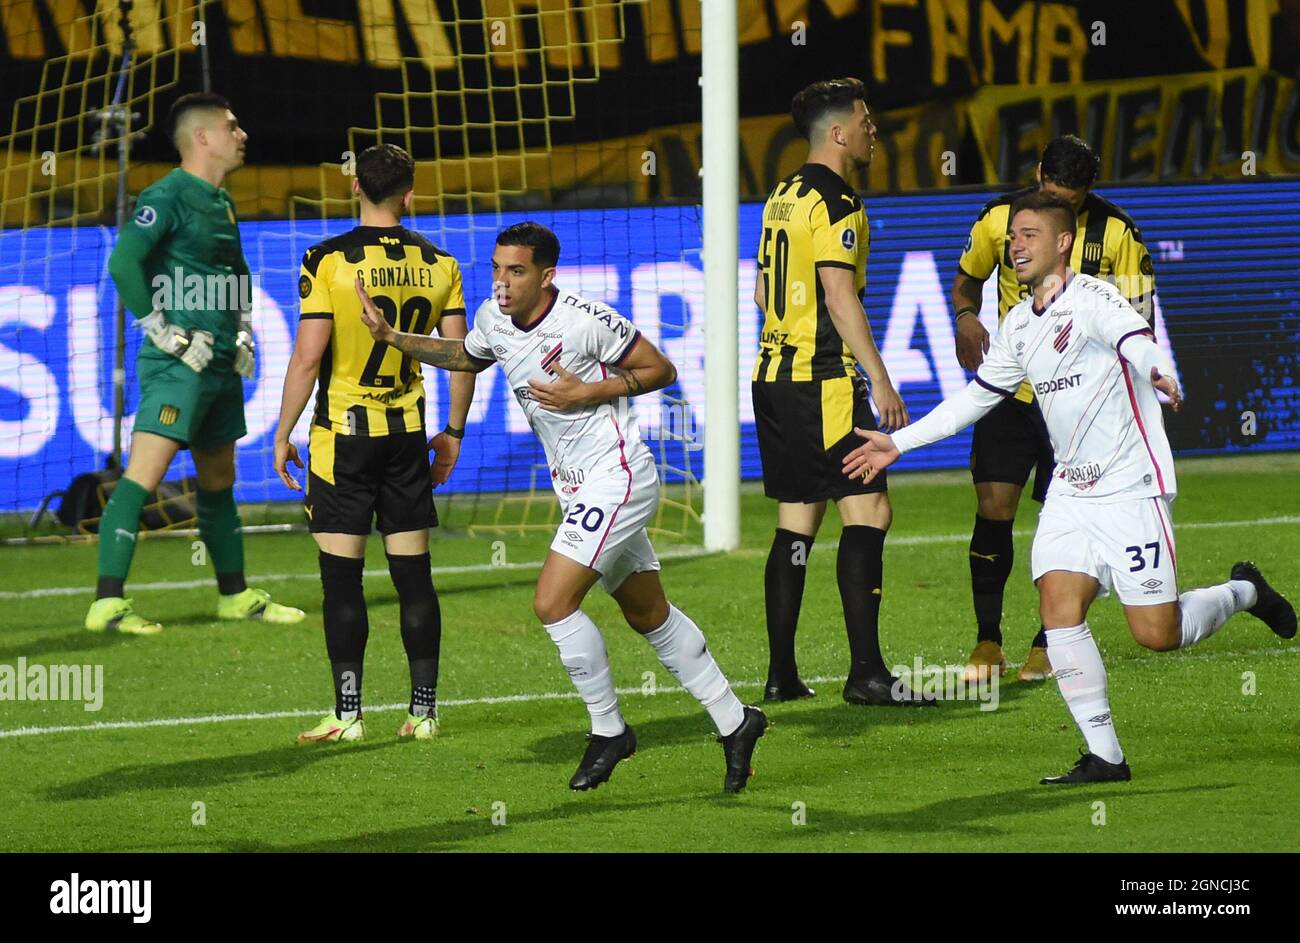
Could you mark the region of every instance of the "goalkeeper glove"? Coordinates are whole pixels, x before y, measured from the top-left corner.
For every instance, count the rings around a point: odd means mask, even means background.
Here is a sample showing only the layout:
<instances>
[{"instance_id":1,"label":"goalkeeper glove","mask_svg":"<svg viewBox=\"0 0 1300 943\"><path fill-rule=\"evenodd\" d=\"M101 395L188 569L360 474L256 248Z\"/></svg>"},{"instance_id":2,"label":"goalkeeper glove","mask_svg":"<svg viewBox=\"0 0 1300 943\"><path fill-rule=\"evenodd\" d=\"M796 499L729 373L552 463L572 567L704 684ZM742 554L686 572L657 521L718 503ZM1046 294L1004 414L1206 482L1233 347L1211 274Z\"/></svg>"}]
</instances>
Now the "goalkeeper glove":
<instances>
[{"instance_id":1,"label":"goalkeeper glove","mask_svg":"<svg viewBox=\"0 0 1300 943\"><path fill-rule=\"evenodd\" d=\"M255 352L256 346L253 333L251 321L241 317L239 330L236 337L235 348L234 369L237 374L244 378L251 378L255 370Z\"/></svg>"},{"instance_id":2,"label":"goalkeeper glove","mask_svg":"<svg viewBox=\"0 0 1300 943\"><path fill-rule=\"evenodd\" d=\"M162 311L155 309L151 314L139 320L138 325L159 349L179 359L197 373L201 373L212 360L213 335L209 332L200 330L188 331L168 323Z\"/></svg>"}]
</instances>

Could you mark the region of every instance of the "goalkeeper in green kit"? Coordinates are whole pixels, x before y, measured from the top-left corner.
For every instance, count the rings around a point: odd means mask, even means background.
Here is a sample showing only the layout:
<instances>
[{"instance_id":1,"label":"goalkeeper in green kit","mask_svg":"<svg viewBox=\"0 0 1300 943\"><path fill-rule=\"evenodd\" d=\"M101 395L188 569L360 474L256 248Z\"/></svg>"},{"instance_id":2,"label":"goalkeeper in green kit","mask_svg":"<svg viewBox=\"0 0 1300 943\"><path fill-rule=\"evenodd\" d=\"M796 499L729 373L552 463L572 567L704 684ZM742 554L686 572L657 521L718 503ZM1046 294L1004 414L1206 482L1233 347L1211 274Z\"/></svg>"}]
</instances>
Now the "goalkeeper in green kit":
<instances>
[{"instance_id":1,"label":"goalkeeper in green kit","mask_svg":"<svg viewBox=\"0 0 1300 943\"><path fill-rule=\"evenodd\" d=\"M233 496L235 442L245 435L243 380L254 374L255 354L251 320L251 285L231 198L221 186L226 175L243 164L246 136L223 97L197 92L179 98L168 116L172 139L181 157L181 166L140 193L133 219L123 227L109 261L109 270L121 298L146 336L137 359L140 393L127 467L104 510L99 529L97 597L85 619L86 629L155 635L163 627L135 613L123 590L137 540L141 510L181 448L190 448L198 478L197 509L199 530L216 571L219 594L217 617L291 623L303 620L303 611L272 602L265 591L246 587L240 522Z\"/></svg>"}]
</instances>

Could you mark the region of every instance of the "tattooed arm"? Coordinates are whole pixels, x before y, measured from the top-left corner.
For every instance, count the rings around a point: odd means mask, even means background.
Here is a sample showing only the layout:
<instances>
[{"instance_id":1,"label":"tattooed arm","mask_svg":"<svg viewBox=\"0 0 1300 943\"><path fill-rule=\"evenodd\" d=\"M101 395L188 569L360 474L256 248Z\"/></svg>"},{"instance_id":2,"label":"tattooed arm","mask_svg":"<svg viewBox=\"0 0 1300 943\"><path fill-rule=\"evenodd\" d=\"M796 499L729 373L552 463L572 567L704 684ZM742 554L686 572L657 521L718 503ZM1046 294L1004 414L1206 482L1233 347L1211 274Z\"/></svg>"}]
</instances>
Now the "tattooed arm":
<instances>
[{"instance_id":1,"label":"tattooed arm","mask_svg":"<svg viewBox=\"0 0 1300 943\"><path fill-rule=\"evenodd\" d=\"M357 278L356 290L362 305L361 317L375 340L387 343L416 360L450 371L482 372L495 361L482 360L467 353L462 339L438 338L396 331L384 318Z\"/></svg>"},{"instance_id":2,"label":"tattooed arm","mask_svg":"<svg viewBox=\"0 0 1300 943\"><path fill-rule=\"evenodd\" d=\"M593 383L585 383L561 367L556 366L556 379L550 383L540 383L530 380L534 398L542 408L558 412L585 407L625 397L632 397L656 391L672 384L677 378L676 368L650 341L640 336L618 366L621 373Z\"/></svg>"}]
</instances>

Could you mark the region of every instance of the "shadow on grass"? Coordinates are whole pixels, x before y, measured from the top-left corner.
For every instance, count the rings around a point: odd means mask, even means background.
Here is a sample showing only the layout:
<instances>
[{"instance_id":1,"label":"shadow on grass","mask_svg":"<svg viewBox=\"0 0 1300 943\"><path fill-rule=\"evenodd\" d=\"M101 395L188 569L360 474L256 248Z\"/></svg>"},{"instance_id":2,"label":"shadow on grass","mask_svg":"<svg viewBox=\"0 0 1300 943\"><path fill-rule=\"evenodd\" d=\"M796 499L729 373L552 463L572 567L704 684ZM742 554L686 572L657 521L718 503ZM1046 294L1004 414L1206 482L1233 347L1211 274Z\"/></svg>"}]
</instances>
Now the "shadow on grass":
<instances>
[{"instance_id":1,"label":"shadow on grass","mask_svg":"<svg viewBox=\"0 0 1300 943\"><path fill-rule=\"evenodd\" d=\"M866 707L847 704L839 700L837 696L823 706L819 699L788 704L762 704L771 725L768 736L782 736L797 727L799 737L814 736L835 739L866 733L882 727L929 725L977 720L984 714L976 701L942 701L934 708L888 707ZM637 721L636 716L644 702L639 699L625 702L626 714L636 733L639 752L686 744L715 743L717 735L706 713L688 700L679 715ZM544 737L528 745L529 755L512 758L508 762L520 765L539 761L561 765L577 762L585 748L585 718L580 706L575 705L572 731ZM1040 688L1022 684L1005 686L1000 695L1000 706L1034 693Z\"/></svg>"},{"instance_id":2,"label":"shadow on grass","mask_svg":"<svg viewBox=\"0 0 1300 943\"><path fill-rule=\"evenodd\" d=\"M224 845L224 850L240 852L346 852L369 851L404 852L447 850L492 850L495 840L520 826L589 822L595 817L659 813L679 806L685 815L706 805L711 813L735 811L737 850L754 850L754 822L789 822L790 806L751 790L739 798L709 791L685 792L637 801L609 801L600 793L572 795L552 807L530 812L511 811L508 822L512 829L495 827L487 810L426 824L295 843L240 839ZM864 836L863 850L870 850L870 835L941 834L953 836L953 850L970 850L971 842L1012 836L1012 832L993 823L998 819L1082 807L1099 799L1107 801L1229 789L1231 784L1136 790L1129 784L1103 784L1093 787L1060 788L1034 787L940 800L905 810L859 813L817 806L809 809L806 827L760 828L765 851L797 851L799 841L813 835ZM542 833L532 851L550 850ZM619 846L605 843L587 850L618 850Z\"/></svg>"},{"instance_id":3,"label":"shadow on grass","mask_svg":"<svg viewBox=\"0 0 1300 943\"><path fill-rule=\"evenodd\" d=\"M684 815L706 803L712 810L733 808L739 816L751 812L753 807L721 792L721 771L719 767L718 792L698 791L684 792L638 801L613 801L607 792L569 793L562 784L556 788L564 791L565 798L552 807L535 811L510 811L509 829L493 826L491 809L474 814L467 813L443 821L385 831L375 831L293 844L240 840L226 844L223 850L239 852L351 852L366 851L411 852L459 849L472 842L476 846L467 850L493 850L480 845L485 838L489 842L523 825L562 824L568 822L589 822L595 816L611 816L615 819L640 813L662 813L671 807L681 807ZM543 834L532 850L549 851ZM589 849L593 851L618 850L606 843Z\"/></svg>"},{"instance_id":4,"label":"shadow on grass","mask_svg":"<svg viewBox=\"0 0 1300 943\"><path fill-rule=\"evenodd\" d=\"M761 705L777 731L791 727L800 727L799 735L832 738L868 733L875 729L890 727L909 727L978 721L987 715L1008 712L1008 704L1014 710L1016 701L1033 695L1043 689L1027 684L1010 684L1000 688L998 706L994 711L980 711L980 702L973 698L962 700L940 700L935 707L882 707L851 705L842 701L838 690L828 684L824 703L822 694L811 700Z\"/></svg>"},{"instance_id":5,"label":"shadow on grass","mask_svg":"<svg viewBox=\"0 0 1300 943\"><path fill-rule=\"evenodd\" d=\"M118 647L129 644L136 644L142 641L139 637L110 632L92 632L79 628L73 631L41 637L26 643L0 646L0 662L9 662L21 657L31 659L51 654L60 654L74 652L86 652Z\"/></svg>"},{"instance_id":6,"label":"shadow on grass","mask_svg":"<svg viewBox=\"0 0 1300 943\"><path fill-rule=\"evenodd\" d=\"M1195 785L1164 788L1134 788L1133 783L1104 783L1084 786L1032 786L993 793L946 798L905 810L857 813L831 808L808 808L806 827L809 833L856 834L887 833L928 834L940 833L963 839L984 839L1011 836L1012 832L993 823L1000 818L1019 817L1028 814L1056 812L1068 808L1076 809L1084 822L1091 802L1143 798L1193 793L1198 794L1233 788L1235 784ZM804 829L800 828L774 832L773 839L782 847L773 850L786 850L785 845L798 842ZM969 843L954 843L952 850L973 850Z\"/></svg>"},{"instance_id":7,"label":"shadow on grass","mask_svg":"<svg viewBox=\"0 0 1300 943\"><path fill-rule=\"evenodd\" d=\"M80 615L71 620L63 615L56 614L48 622L32 621L21 626L23 631L57 628L66 630L33 639L27 642L0 646L0 661L12 661L21 656L30 660L53 654L98 650L128 644L148 644L149 638L113 632L91 632L79 627L67 629L69 621L80 623ZM533 588L536 582L536 574L508 571L491 581L462 586L438 586L438 595L443 598L521 587ZM169 630L198 628L216 630L231 624L222 622L215 617L215 594L211 602L212 612L201 611L161 618L165 636ZM390 585L379 592L367 592L367 601L370 606L398 605L399 601L395 591ZM307 608L307 618L303 624L319 630L320 622L319 599L314 606L309 602L299 604ZM252 577L250 584L255 585L258 581ZM147 616L149 611L146 605L144 611Z\"/></svg>"},{"instance_id":8,"label":"shadow on grass","mask_svg":"<svg viewBox=\"0 0 1300 943\"><path fill-rule=\"evenodd\" d=\"M220 786L250 781L271 779L296 773L315 763L332 760L343 761L360 753L400 746L397 740L340 745L290 745L252 753L119 767L88 778L51 787L46 794L51 801L97 799L145 791Z\"/></svg>"},{"instance_id":9,"label":"shadow on grass","mask_svg":"<svg viewBox=\"0 0 1300 943\"><path fill-rule=\"evenodd\" d=\"M713 743L718 735L702 709L677 716L638 721L633 717L630 722L636 734L638 752L685 744ZM544 737L527 746L530 755L513 757L509 762L516 764L554 763L562 767L572 765L575 769L586 748L586 717L580 706L575 712L571 731ZM722 774L722 747L715 744L714 748L718 751L718 774L720 782Z\"/></svg>"}]
</instances>

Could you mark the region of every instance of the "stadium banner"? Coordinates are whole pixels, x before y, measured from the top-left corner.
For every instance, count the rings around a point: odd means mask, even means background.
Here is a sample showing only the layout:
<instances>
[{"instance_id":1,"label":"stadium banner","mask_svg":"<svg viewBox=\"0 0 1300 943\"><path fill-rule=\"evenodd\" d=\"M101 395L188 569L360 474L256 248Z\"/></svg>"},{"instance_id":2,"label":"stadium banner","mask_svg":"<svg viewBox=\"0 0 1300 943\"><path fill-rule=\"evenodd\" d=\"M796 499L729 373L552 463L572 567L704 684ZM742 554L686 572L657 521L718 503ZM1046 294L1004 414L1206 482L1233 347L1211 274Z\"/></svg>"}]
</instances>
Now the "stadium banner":
<instances>
[{"instance_id":1,"label":"stadium banner","mask_svg":"<svg viewBox=\"0 0 1300 943\"><path fill-rule=\"evenodd\" d=\"M1171 441L1180 454L1300 448L1300 231L1300 182L1258 182L1105 189L1101 192L1138 219L1155 263L1158 292L1157 340L1173 355L1188 397L1181 414L1165 414ZM116 297L105 270L114 235L108 229L0 231L0 512L30 509L81 472L102 467L112 444L112 329ZM678 384L635 401L645 438L668 462L702 475L705 310L698 207L659 207L531 213L557 231L563 250L557 285L620 309L679 366ZM877 343L912 416L918 418L968 380L956 359L949 296L960 248L989 193L965 191L868 198L873 240L865 302ZM298 263L306 248L343 227L323 222L266 221L241 223L243 245L256 281L254 318L259 348L257 374L244 384L248 435L239 444L237 498L245 503L293 499L273 473L271 448L281 388L296 329ZM464 493L547 487L543 454L498 368L480 374L464 449L448 490ZM762 205L741 207L739 375L743 478L760 477L749 383L761 323L752 298ZM421 217L415 226L462 260L469 310L489 295L492 234L456 218ZM900 469L957 469L968 464L968 432L904 458ZM430 431L442 428L447 410L447 374L425 367ZM137 401L135 358L141 334L128 329L127 430ZM996 310L993 279L987 283L983 318L992 328ZM307 417L295 432L295 441L306 447ZM171 477L193 473L187 455ZM502 214L502 227L524 217Z\"/></svg>"},{"instance_id":2,"label":"stadium banner","mask_svg":"<svg viewBox=\"0 0 1300 943\"><path fill-rule=\"evenodd\" d=\"M879 135L874 160L850 182L862 191L899 191L954 187L973 181L1032 182L1042 147L1058 134L1076 133L1090 143L1102 159L1102 179L1128 183L1300 174L1300 86L1294 79L1261 69L1242 69L1032 87L988 86L963 97L889 109L872 108ZM439 196L479 191L488 163L495 191L478 194L479 211L510 207L528 193L618 193L635 205L669 201L699 202L703 136L699 123L681 123L598 141L498 152L493 157L470 161L457 157L416 162L416 205L436 210ZM352 179L342 161L309 165L252 164L232 176L227 186L243 214L259 217L301 216L303 194L326 202L316 213L348 214ZM739 125L740 191L745 198L760 198L800 164L807 147L787 114L743 117ZM128 174L128 191L137 193L172 168L170 162L134 163ZM56 187L73 187L81 169L65 160L53 174ZM35 156L25 163L16 157L7 166L13 179L41 172ZM7 207L12 223L21 220L21 202Z\"/></svg>"},{"instance_id":3,"label":"stadium banner","mask_svg":"<svg viewBox=\"0 0 1300 943\"><path fill-rule=\"evenodd\" d=\"M1252 67L1214 72L1027 88L984 87L964 106L983 161L985 179L1031 183L1042 148L1060 133L1075 133L1089 142L1101 159L1101 179L1123 182L1244 176L1300 172L1300 86L1292 79Z\"/></svg>"},{"instance_id":4,"label":"stadium banner","mask_svg":"<svg viewBox=\"0 0 1300 943\"><path fill-rule=\"evenodd\" d=\"M231 184L239 206L260 218L350 214L344 156L380 139L405 145L420 163L418 197L447 197L428 212L558 205L594 207L698 199L700 8L695 0L355 0L209 0L198 23L192 1L135 0L127 6L141 72L133 83L141 120L131 145L131 191L175 158L164 116L176 96L205 86L201 62L209 61L211 87L227 97L250 135L248 166ZM803 85L838 74L861 77L883 133L870 178L856 183L876 190L994 184L1023 178L1028 152L1053 129L1078 125L1133 146L1108 155L1108 169L1120 160L1124 181L1184 178L1193 163L1179 135L1211 148L1210 166L1229 170L1236 142L1264 141L1273 128L1282 136L1261 169L1277 169L1277 150L1295 143L1295 72L1300 66L1300 25L1272 0L1153 0L1141 3L1081 0L738 0L743 196L763 197L797 150L786 104ZM61 218L71 200L85 213L112 213L114 155L91 140L59 156L75 137L99 134L80 113L107 103L102 72L123 41L118 0L23 0L0 4L0 114L11 118L17 145L0 149L1 217L7 226ZM1174 174L1164 173L1165 150L1143 159L1151 108L1187 117L1187 128L1172 131ZM1117 101L1104 100L1091 83L1135 80L1136 87ZM978 147L969 128L971 108L986 116ZM1244 91L1215 73L1239 74L1251 69Z\"/></svg>"}]
</instances>

